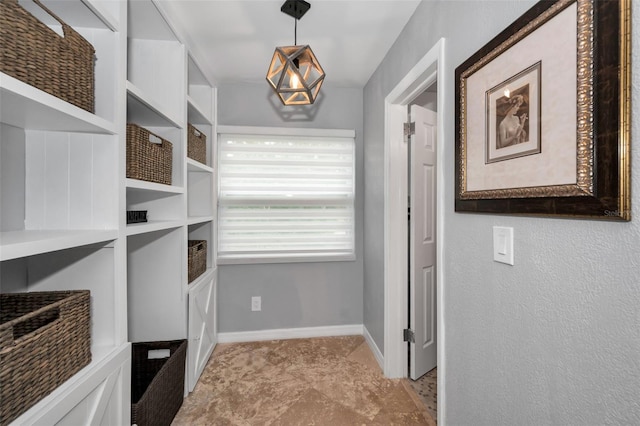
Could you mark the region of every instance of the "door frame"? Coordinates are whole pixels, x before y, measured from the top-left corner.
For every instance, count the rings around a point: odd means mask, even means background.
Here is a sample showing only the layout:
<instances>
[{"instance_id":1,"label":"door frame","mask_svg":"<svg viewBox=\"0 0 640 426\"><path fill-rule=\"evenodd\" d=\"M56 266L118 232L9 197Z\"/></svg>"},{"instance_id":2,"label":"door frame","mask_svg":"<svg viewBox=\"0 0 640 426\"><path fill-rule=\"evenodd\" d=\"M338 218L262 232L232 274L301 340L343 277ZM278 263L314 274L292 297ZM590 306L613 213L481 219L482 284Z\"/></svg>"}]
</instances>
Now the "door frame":
<instances>
[{"instance_id":1,"label":"door frame","mask_svg":"<svg viewBox=\"0 0 640 426\"><path fill-rule=\"evenodd\" d=\"M407 346L403 339L403 329L407 327L408 317L408 239L407 206L408 188L407 170L408 164L407 145L404 140L403 125L407 117L407 107L416 97L433 84L437 84L437 139L436 174L437 178L436 241L437 336L438 394L438 424L444 424L445 391L444 378L446 373L445 354L445 334L443 257L444 203L444 142L449 135L444 123L446 78L445 73L445 39L441 38L405 76L385 98L384 153L384 245L385 249L384 262L384 373L386 377L397 378L408 377L408 365Z\"/></svg>"}]
</instances>

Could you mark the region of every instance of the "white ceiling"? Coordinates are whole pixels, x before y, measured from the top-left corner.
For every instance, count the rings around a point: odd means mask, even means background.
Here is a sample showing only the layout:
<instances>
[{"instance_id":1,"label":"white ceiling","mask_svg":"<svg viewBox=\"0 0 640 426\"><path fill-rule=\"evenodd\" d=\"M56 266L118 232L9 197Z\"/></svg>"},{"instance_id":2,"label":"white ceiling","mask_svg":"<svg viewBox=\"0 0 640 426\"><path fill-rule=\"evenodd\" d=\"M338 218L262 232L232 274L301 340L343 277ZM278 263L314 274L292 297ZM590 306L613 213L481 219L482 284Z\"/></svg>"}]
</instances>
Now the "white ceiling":
<instances>
[{"instance_id":1,"label":"white ceiling","mask_svg":"<svg viewBox=\"0 0 640 426\"><path fill-rule=\"evenodd\" d=\"M240 82L264 82L268 66L276 46L293 45L295 19L279 10L285 0L159 0L161 7L170 18L179 32L183 33L192 45L192 50L198 58L203 71L213 77L217 84ZM307 0L311 5L310 10L298 21L297 44L309 44L326 73L325 83L341 87L363 87L375 70L415 10L421 0Z\"/></svg>"}]
</instances>

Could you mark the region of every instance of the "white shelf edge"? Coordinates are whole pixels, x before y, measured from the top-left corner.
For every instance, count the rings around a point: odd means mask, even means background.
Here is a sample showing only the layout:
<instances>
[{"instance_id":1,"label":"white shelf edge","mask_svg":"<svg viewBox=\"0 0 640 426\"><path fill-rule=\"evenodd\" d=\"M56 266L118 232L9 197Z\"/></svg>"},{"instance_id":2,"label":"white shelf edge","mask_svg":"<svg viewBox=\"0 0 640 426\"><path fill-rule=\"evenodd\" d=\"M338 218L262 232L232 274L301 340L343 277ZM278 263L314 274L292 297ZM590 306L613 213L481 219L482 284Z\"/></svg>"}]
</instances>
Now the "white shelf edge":
<instances>
[{"instance_id":1,"label":"white shelf edge","mask_svg":"<svg viewBox=\"0 0 640 426\"><path fill-rule=\"evenodd\" d=\"M187 224L190 225L200 224L202 223L211 222L215 219L213 215L208 215L210 216L193 216L188 218L187 220Z\"/></svg>"},{"instance_id":2,"label":"white shelf edge","mask_svg":"<svg viewBox=\"0 0 640 426\"><path fill-rule=\"evenodd\" d=\"M144 181L130 178L126 178L126 189L134 189L159 192L180 194L184 193L184 188L179 186L168 185L151 182Z\"/></svg>"},{"instance_id":3,"label":"white shelf edge","mask_svg":"<svg viewBox=\"0 0 640 426\"><path fill-rule=\"evenodd\" d=\"M194 124L202 124L213 125L212 120L205 114L203 109L198 104L190 95L187 96L188 106L188 113L189 119L188 121Z\"/></svg>"},{"instance_id":4,"label":"white shelf edge","mask_svg":"<svg viewBox=\"0 0 640 426\"><path fill-rule=\"evenodd\" d=\"M163 230L178 228L183 225L183 221L171 220L165 221L151 221L144 223L132 224L128 224L126 228L126 235L131 236L155 232Z\"/></svg>"},{"instance_id":5,"label":"white shelf edge","mask_svg":"<svg viewBox=\"0 0 640 426\"><path fill-rule=\"evenodd\" d=\"M16 127L37 130L68 131L108 134L116 134L117 132L115 124L86 110L80 108L24 82L9 75L0 72L0 95L2 102L0 113L2 122Z\"/></svg>"},{"instance_id":6,"label":"white shelf edge","mask_svg":"<svg viewBox=\"0 0 640 426\"><path fill-rule=\"evenodd\" d=\"M107 375L111 368L111 364L121 362L129 356L130 352L129 343L125 343L117 345L92 348L92 358L91 362L67 380L13 421L11 425L22 425L45 424L48 416L53 411L58 410L58 406L66 399L75 393L85 385L92 382L94 375Z\"/></svg>"},{"instance_id":7,"label":"white shelf edge","mask_svg":"<svg viewBox=\"0 0 640 426\"><path fill-rule=\"evenodd\" d=\"M186 162L188 167L188 171L191 172L200 172L213 173L214 169L211 167L207 165L200 163L200 162L187 157Z\"/></svg>"},{"instance_id":8,"label":"white shelf edge","mask_svg":"<svg viewBox=\"0 0 640 426\"><path fill-rule=\"evenodd\" d=\"M165 120L169 124L173 127L182 128L184 127L180 124L180 120L170 116L164 112L162 107L156 102L148 96L139 88L135 84L128 80L127 79L126 84L127 93L154 113Z\"/></svg>"},{"instance_id":9,"label":"white shelf edge","mask_svg":"<svg viewBox=\"0 0 640 426\"><path fill-rule=\"evenodd\" d=\"M206 282L211 279L216 269L215 265L214 267L207 267L207 269L202 274L192 281L193 282L188 283L188 290L189 292L197 290L198 287L204 282Z\"/></svg>"},{"instance_id":10,"label":"white shelf edge","mask_svg":"<svg viewBox=\"0 0 640 426\"><path fill-rule=\"evenodd\" d=\"M101 21L112 31L117 32L119 25L118 21L108 12L101 6L97 3L92 0L81 0L96 16Z\"/></svg>"},{"instance_id":11,"label":"white shelf edge","mask_svg":"<svg viewBox=\"0 0 640 426\"><path fill-rule=\"evenodd\" d=\"M114 240L118 238L118 230L24 230L22 231L10 231L0 233L0 261L8 260L40 254Z\"/></svg>"}]
</instances>

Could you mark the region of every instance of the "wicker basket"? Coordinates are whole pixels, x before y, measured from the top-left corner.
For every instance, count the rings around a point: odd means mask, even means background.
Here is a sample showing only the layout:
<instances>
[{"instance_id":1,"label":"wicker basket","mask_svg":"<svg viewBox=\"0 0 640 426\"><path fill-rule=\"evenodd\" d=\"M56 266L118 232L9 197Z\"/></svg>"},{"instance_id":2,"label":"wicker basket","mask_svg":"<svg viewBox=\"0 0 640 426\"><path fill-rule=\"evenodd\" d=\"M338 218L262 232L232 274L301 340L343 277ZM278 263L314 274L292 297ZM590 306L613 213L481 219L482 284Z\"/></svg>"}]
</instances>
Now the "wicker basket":
<instances>
[{"instance_id":1,"label":"wicker basket","mask_svg":"<svg viewBox=\"0 0 640 426\"><path fill-rule=\"evenodd\" d=\"M187 344L187 340L175 340L177 341L132 343L132 385L131 423L139 426L155 426L170 425L183 402L185 373L185 365ZM171 356L160 358L150 357L150 352L158 350L169 350Z\"/></svg>"},{"instance_id":2,"label":"wicker basket","mask_svg":"<svg viewBox=\"0 0 640 426\"><path fill-rule=\"evenodd\" d=\"M127 126L127 140L126 173L127 178L130 178L170 185L172 181L172 144L138 125L129 123Z\"/></svg>"},{"instance_id":3,"label":"wicker basket","mask_svg":"<svg viewBox=\"0 0 640 426\"><path fill-rule=\"evenodd\" d=\"M203 273L206 271L207 255L207 240L188 240L188 282L190 283Z\"/></svg>"},{"instance_id":4,"label":"wicker basket","mask_svg":"<svg viewBox=\"0 0 640 426\"><path fill-rule=\"evenodd\" d=\"M188 135L187 152L187 156L201 163L206 165L206 135L198 130L192 125L188 122Z\"/></svg>"},{"instance_id":5,"label":"wicker basket","mask_svg":"<svg viewBox=\"0 0 640 426\"><path fill-rule=\"evenodd\" d=\"M91 361L90 338L90 293L87 289L76 291L65 291L0 294L0 424L4 425L12 421L76 373Z\"/></svg>"},{"instance_id":6,"label":"wicker basket","mask_svg":"<svg viewBox=\"0 0 640 426\"><path fill-rule=\"evenodd\" d=\"M94 112L94 58L95 50L91 44L37 0L32 0L58 21L62 26L64 37L62 37L18 4L18 0L1 0L0 5L0 65L0 71L62 99L87 111Z\"/></svg>"}]
</instances>

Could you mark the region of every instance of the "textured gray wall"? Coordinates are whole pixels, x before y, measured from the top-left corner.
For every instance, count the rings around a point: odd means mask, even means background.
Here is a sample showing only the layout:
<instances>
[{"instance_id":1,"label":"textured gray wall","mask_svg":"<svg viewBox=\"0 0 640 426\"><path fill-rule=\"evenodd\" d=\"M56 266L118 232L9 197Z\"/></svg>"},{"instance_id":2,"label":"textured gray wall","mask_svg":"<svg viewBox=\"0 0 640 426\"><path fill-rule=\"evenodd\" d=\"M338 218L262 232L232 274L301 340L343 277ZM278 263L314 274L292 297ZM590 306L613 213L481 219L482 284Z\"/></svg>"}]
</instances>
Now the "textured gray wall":
<instances>
[{"instance_id":1,"label":"textured gray wall","mask_svg":"<svg viewBox=\"0 0 640 426\"><path fill-rule=\"evenodd\" d=\"M220 86L218 93L218 120L220 125L237 125L283 127L349 129L356 130L356 261L348 262L236 265L219 265L218 303L219 332L233 332L291 328L362 324L363 265L362 246L363 202L363 134L362 89L333 88L325 83L314 107L284 108L274 96L265 80L265 84L239 84ZM250 305L251 296L262 296L262 312L251 312Z\"/></svg>"},{"instance_id":2,"label":"textured gray wall","mask_svg":"<svg viewBox=\"0 0 640 426\"><path fill-rule=\"evenodd\" d=\"M440 37L446 37L446 76L444 119L449 137L445 142L444 240L446 397L445 420L448 425L567 425L640 424L640 189L640 149L632 149L633 222L625 223L454 213L454 71L457 66L534 4L534 1L423 1L364 90L365 152L365 220L364 323L379 347L383 348L383 175L383 99ZM494 225L514 227L515 267L492 262L492 229ZM640 105L640 26L636 24L633 31L633 106ZM640 135L640 114L633 114L632 135ZM640 19L640 2L633 2L633 18Z\"/></svg>"}]
</instances>

